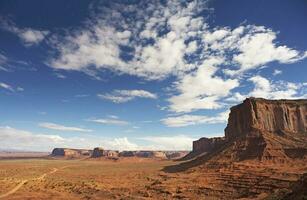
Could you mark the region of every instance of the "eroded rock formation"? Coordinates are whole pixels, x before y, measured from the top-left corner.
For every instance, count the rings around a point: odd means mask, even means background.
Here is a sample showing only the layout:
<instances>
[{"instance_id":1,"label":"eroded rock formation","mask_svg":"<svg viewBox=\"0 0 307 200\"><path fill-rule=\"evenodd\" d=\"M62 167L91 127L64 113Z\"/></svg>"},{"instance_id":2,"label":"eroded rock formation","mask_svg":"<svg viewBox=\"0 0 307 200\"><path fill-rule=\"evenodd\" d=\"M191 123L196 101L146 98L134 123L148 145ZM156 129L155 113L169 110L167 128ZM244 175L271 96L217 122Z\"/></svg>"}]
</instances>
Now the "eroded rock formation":
<instances>
[{"instance_id":1,"label":"eroded rock formation","mask_svg":"<svg viewBox=\"0 0 307 200\"><path fill-rule=\"evenodd\" d=\"M95 147L97 148L94 148L92 155L93 158L102 157L104 154L104 149L99 147Z\"/></svg>"},{"instance_id":2,"label":"eroded rock formation","mask_svg":"<svg viewBox=\"0 0 307 200\"><path fill-rule=\"evenodd\" d=\"M224 148L230 148L226 151L225 149L224 155L232 160L236 160L257 159L265 161L271 160L283 162L290 158L302 158L307 155L307 100L269 100L258 98L247 98L243 103L231 108L227 126L225 129L225 137L215 138L202 138L193 142L193 151L184 158L191 159L200 155L213 153Z\"/></svg>"},{"instance_id":3,"label":"eroded rock formation","mask_svg":"<svg viewBox=\"0 0 307 200\"><path fill-rule=\"evenodd\" d=\"M108 150L104 150L104 149L100 147L98 147L94 148L94 149L91 157L94 158L105 157L109 158L113 158L118 157L119 154L118 151Z\"/></svg>"},{"instance_id":4,"label":"eroded rock formation","mask_svg":"<svg viewBox=\"0 0 307 200\"><path fill-rule=\"evenodd\" d=\"M73 157L89 156L93 153L92 152L91 150L83 149L78 149L62 148L54 148L51 154L51 156L56 156Z\"/></svg>"},{"instance_id":5,"label":"eroded rock formation","mask_svg":"<svg viewBox=\"0 0 307 200\"><path fill-rule=\"evenodd\" d=\"M211 152L215 150L218 147L224 144L225 143L225 139L224 137L220 137L210 138L203 137L196 141L193 141L193 151L198 152Z\"/></svg>"},{"instance_id":6,"label":"eroded rock formation","mask_svg":"<svg viewBox=\"0 0 307 200\"><path fill-rule=\"evenodd\" d=\"M307 100L268 100L256 98L247 98L243 103L236 106L232 107L229 117L228 124L225 130L225 135L226 139L236 138L240 135L248 134L250 132L254 129L257 129L261 131L271 132L277 134L282 134L283 132L296 133L307 133Z\"/></svg>"},{"instance_id":7,"label":"eroded rock formation","mask_svg":"<svg viewBox=\"0 0 307 200\"><path fill-rule=\"evenodd\" d=\"M247 98L242 104L232 107L229 117L228 124L225 130L225 137L227 141L234 142L231 155L233 159L237 160L254 159L258 159L264 161L277 161L284 162L289 159L298 158L303 158L307 152L307 100L268 100L256 98Z\"/></svg>"}]
</instances>

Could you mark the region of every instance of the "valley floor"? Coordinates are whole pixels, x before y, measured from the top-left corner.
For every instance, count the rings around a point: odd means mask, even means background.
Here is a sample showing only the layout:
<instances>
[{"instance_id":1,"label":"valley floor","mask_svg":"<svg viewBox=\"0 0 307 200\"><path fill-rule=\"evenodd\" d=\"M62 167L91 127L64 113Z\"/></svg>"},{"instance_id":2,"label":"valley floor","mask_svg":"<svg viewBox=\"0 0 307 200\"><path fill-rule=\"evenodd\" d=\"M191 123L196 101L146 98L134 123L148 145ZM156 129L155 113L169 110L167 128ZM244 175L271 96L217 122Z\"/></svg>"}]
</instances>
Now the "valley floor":
<instances>
[{"instance_id":1,"label":"valley floor","mask_svg":"<svg viewBox=\"0 0 307 200\"><path fill-rule=\"evenodd\" d=\"M176 164L174 161L163 161L151 159L130 158L117 160L69 160L43 159L27 159L5 160L0 160L0 199L118 199L234 199L262 199L267 198L274 199L277 194L285 192L289 192L289 188L297 181L302 174L307 172L307 166L303 163L289 164L276 166L275 164L269 165L256 165L252 163L235 163L225 166L220 163L213 166L207 166L203 165L183 172L177 172L169 173L162 171L165 166ZM276 194L269 196L272 192Z\"/></svg>"}]
</instances>

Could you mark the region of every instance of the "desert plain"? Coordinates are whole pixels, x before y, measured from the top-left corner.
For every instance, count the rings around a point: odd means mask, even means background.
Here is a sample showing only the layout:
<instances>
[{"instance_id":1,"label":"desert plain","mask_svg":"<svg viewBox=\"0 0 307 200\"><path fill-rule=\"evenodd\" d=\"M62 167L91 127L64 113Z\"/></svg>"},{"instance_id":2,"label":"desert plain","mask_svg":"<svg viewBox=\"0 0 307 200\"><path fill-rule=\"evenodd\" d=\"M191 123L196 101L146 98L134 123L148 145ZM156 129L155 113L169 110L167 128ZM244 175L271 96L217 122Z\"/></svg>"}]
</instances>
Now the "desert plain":
<instances>
[{"instance_id":1,"label":"desert plain","mask_svg":"<svg viewBox=\"0 0 307 200\"><path fill-rule=\"evenodd\" d=\"M19 159L0 160L0 199L284 199L278 197L285 193L289 192L292 186L296 184L298 178L302 173L307 171L307 167L305 163L286 164L282 165L271 164L256 165L251 162L240 162L225 166L221 166L212 168L200 166L186 171L171 172L165 171L165 166L172 166L180 161L161 160L146 158L124 158L116 161L107 159L93 159L71 160L43 158L31 159Z\"/></svg>"}]
</instances>

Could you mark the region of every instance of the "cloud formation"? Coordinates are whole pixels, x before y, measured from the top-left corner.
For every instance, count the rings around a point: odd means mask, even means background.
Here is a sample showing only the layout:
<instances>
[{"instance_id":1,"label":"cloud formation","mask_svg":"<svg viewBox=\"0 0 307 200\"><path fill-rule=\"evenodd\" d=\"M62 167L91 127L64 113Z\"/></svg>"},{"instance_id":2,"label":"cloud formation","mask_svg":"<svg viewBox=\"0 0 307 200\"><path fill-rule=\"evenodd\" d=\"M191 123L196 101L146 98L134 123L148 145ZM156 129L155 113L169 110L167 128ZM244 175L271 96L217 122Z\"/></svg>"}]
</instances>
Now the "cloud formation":
<instances>
[{"instance_id":1,"label":"cloud formation","mask_svg":"<svg viewBox=\"0 0 307 200\"><path fill-rule=\"evenodd\" d=\"M111 125L120 125L120 126L124 125L128 125L129 123L129 122L122 120L120 120L116 118L102 118L100 119L89 119L86 121L94 122L102 124Z\"/></svg>"},{"instance_id":2,"label":"cloud formation","mask_svg":"<svg viewBox=\"0 0 307 200\"><path fill-rule=\"evenodd\" d=\"M4 71L8 71L8 68L7 70L6 66L8 59L6 56L0 53L0 70Z\"/></svg>"},{"instance_id":3,"label":"cloud formation","mask_svg":"<svg viewBox=\"0 0 307 200\"><path fill-rule=\"evenodd\" d=\"M37 30L30 28L19 28L16 24L9 20L0 18L1 26L1 28L12 33L16 34L21 40L25 46L29 46L36 45L43 41L45 38L50 32L45 30Z\"/></svg>"},{"instance_id":4,"label":"cloud formation","mask_svg":"<svg viewBox=\"0 0 307 200\"><path fill-rule=\"evenodd\" d=\"M257 97L271 99L295 99L306 98L307 96L305 92L307 85L303 83L295 83L283 81L272 81L264 77L259 75L256 75L249 78L248 81L253 83L253 88L250 92L246 94L242 94L238 92L234 93L231 97L227 99L227 101L238 102L242 101L243 100L248 97Z\"/></svg>"},{"instance_id":5,"label":"cloud formation","mask_svg":"<svg viewBox=\"0 0 307 200\"><path fill-rule=\"evenodd\" d=\"M227 122L229 114L229 113L228 109L227 111L220 113L219 113L215 116L211 117L213 116L195 115L183 115L172 117L168 117L161 120L162 123L169 127L183 127L191 125L204 124L208 124L225 123Z\"/></svg>"},{"instance_id":6,"label":"cloud formation","mask_svg":"<svg viewBox=\"0 0 307 200\"><path fill-rule=\"evenodd\" d=\"M162 136L157 137L155 136L150 136L143 138L139 138L136 140L141 140L149 142L149 144L145 146L132 142L127 137L111 138L104 138L96 136L78 137L63 137L58 135L42 134L37 134L29 131L17 129L12 127L6 126L2 126L0 129L0 145L2 149L11 149L31 151L42 151L51 152L53 148L58 147L92 149L95 147L100 146L104 147L105 149L120 150L120 151L125 150L176 150L180 149L185 150L191 150L192 138L183 135L166 137Z\"/></svg>"},{"instance_id":7,"label":"cloud formation","mask_svg":"<svg viewBox=\"0 0 307 200\"><path fill-rule=\"evenodd\" d=\"M140 139L151 143L152 144L147 147L148 150L191 150L192 148L192 142L197 139L184 135L177 135L173 136L151 136L140 138Z\"/></svg>"},{"instance_id":8,"label":"cloud formation","mask_svg":"<svg viewBox=\"0 0 307 200\"><path fill-rule=\"evenodd\" d=\"M54 130L63 131L70 131L74 132L72 131L81 132L91 132L93 131L89 129L85 129L77 127L73 127L61 125L53 123L47 122L43 122L45 123L40 123L39 126L45 128Z\"/></svg>"},{"instance_id":9,"label":"cloud formation","mask_svg":"<svg viewBox=\"0 0 307 200\"><path fill-rule=\"evenodd\" d=\"M124 103L128 101L130 101L136 98L145 98L156 99L157 97L157 95L147 91L143 90L115 90L111 92L113 93L99 94L97 96L102 99L109 100L115 103Z\"/></svg>"},{"instance_id":10,"label":"cloud formation","mask_svg":"<svg viewBox=\"0 0 307 200\"><path fill-rule=\"evenodd\" d=\"M16 92L17 91L21 92L25 90L23 89L25 88L19 87L14 88L14 87L6 83L2 82L0 82L0 88L2 88L11 92Z\"/></svg>"},{"instance_id":11,"label":"cloud formation","mask_svg":"<svg viewBox=\"0 0 307 200\"><path fill-rule=\"evenodd\" d=\"M218 70L217 65L222 63L223 59L219 57L212 57L201 64L197 70L192 73L186 75L180 80L175 84L176 90L180 93L177 95L175 95L169 98L170 106L170 110L176 112L190 112L195 110L204 109L216 109L222 107L222 104L218 100L229 95L231 90L239 85L239 81L235 79L224 79L215 75L216 71Z\"/></svg>"},{"instance_id":12,"label":"cloud formation","mask_svg":"<svg viewBox=\"0 0 307 200\"><path fill-rule=\"evenodd\" d=\"M278 32L263 26L244 24L234 28L224 27L213 27L208 24L206 18L212 11L204 1L190 1L182 2L174 1L158 2L143 1L138 3L120 3L98 6L97 10L92 12L91 18L85 22L85 26L75 29L72 34L68 32L64 37L60 36L54 37L51 43L56 55L49 58L47 64L56 69L81 71L94 76L101 70L107 69L118 74L127 74L140 77L146 80L162 80L172 76L177 80L172 86L175 92L168 100L168 110L172 112L191 112L203 109L216 109L225 106L224 99L230 99L234 95L233 90L237 89L243 81L241 76L248 72L259 68L272 62L285 63L293 63L303 59L307 56L306 52L297 50L277 41ZM118 103L126 102L138 96L121 91L115 91L107 94L98 94L99 97ZM156 98L154 95L146 98Z\"/></svg>"}]
</instances>

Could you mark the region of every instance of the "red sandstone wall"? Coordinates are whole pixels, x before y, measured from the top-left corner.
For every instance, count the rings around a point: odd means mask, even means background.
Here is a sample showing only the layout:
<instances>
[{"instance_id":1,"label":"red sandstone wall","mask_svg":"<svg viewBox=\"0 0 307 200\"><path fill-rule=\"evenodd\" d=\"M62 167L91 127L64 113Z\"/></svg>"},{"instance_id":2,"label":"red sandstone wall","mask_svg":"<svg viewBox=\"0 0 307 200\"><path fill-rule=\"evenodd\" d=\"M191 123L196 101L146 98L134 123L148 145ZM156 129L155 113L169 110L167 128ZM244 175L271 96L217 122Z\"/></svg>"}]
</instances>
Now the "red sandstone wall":
<instances>
[{"instance_id":1,"label":"red sandstone wall","mask_svg":"<svg viewBox=\"0 0 307 200\"><path fill-rule=\"evenodd\" d=\"M229 117L228 124L225 130L225 135L226 139L230 139L235 138L240 135L249 133L252 128L254 128L271 132L284 131L298 133L307 133L307 100L278 100L278 101L253 98L247 98L243 103L238 105L231 108L231 112Z\"/></svg>"}]
</instances>

